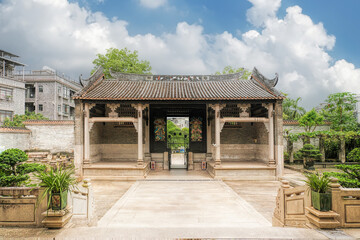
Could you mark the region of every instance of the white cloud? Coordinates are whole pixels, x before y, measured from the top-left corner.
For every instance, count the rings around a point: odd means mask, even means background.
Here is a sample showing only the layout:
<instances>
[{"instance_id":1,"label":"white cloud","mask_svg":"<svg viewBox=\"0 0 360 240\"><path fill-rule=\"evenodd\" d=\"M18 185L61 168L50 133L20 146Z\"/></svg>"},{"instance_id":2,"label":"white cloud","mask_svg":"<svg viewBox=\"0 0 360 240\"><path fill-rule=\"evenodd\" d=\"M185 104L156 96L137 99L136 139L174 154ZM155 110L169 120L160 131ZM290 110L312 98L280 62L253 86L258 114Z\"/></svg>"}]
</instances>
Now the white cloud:
<instances>
[{"instance_id":1,"label":"white cloud","mask_svg":"<svg viewBox=\"0 0 360 240\"><path fill-rule=\"evenodd\" d=\"M167 0L140 0L140 4L145 7L153 9L158 8L165 5L167 2Z\"/></svg>"},{"instance_id":2,"label":"white cloud","mask_svg":"<svg viewBox=\"0 0 360 240\"><path fill-rule=\"evenodd\" d=\"M263 25L268 19L276 17L276 13L279 8L280 8L281 4L281 0L248 0L254 5L249 9L248 9L246 14L247 16L247 20L254 25L258 27Z\"/></svg>"},{"instance_id":3,"label":"white cloud","mask_svg":"<svg viewBox=\"0 0 360 240\"><path fill-rule=\"evenodd\" d=\"M8 0L0 3L0 30L2 49L12 52L21 56L21 60L33 68L41 68L44 64L74 76L89 73L92 67L92 61L98 53L104 53L107 48L111 47L122 48L126 47L130 49L139 51L140 58L149 60L153 68L153 73L172 74L208 74L221 70L224 66L229 65L251 69L255 66L266 76L273 77L275 72L279 72L280 78L278 88L294 97L301 96L305 105L311 107L324 100L329 93L341 91L359 91L360 87L360 69L343 59L335 62L328 53L335 46L335 36L329 35L322 23L314 23L310 17L302 13L302 9L298 6L289 7L284 18L278 18L275 13L279 7L280 1L270 1L250 0L255 5L248 11L248 16L258 16L261 21L261 28L253 29L236 36L226 31L220 34L206 35L201 25L182 22L178 23L174 33L164 33L160 36L156 36L150 33L141 35L129 35L127 28L127 22L115 19L109 19L99 12L95 13L80 7L75 3L70 3L65 0L48 1L42 0ZM258 25L258 21L253 24Z\"/></svg>"}]
</instances>

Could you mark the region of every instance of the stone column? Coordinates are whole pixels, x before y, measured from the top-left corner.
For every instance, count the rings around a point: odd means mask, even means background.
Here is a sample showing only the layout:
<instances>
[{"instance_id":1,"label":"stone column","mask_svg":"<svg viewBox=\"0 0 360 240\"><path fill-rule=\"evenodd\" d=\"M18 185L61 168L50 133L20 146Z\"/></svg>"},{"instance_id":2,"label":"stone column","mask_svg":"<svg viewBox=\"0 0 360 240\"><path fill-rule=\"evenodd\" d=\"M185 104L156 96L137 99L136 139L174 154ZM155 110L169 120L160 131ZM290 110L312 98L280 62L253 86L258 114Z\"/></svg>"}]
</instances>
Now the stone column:
<instances>
[{"instance_id":1,"label":"stone column","mask_svg":"<svg viewBox=\"0 0 360 240\"><path fill-rule=\"evenodd\" d=\"M93 124L89 122L90 116L90 110L96 105L94 104L85 103L84 110L84 163L89 163L91 162L90 157L90 134L91 128Z\"/></svg>"},{"instance_id":2,"label":"stone column","mask_svg":"<svg viewBox=\"0 0 360 240\"><path fill-rule=\"evenodd\" d=\"M150 153L150 110L148 105L147 107L147 114L148 118L145 126L145 153Z\"/></svg>"},{"instance_id":3,"label":"stone column","mask_svg":"<svg viewBox=\"0 0 360 240\"><path fill-rule=\"evenodd\" d=\"M143 154L143 122L142 120L143 116L142 112L145 107L144 105L140 104L138 104L136 108L138 112L137 115L138 124L137 122L138 128L138 154L137 165L139 166L143 166L144 161Z\"/></svg>"},{"instance_id":4,"label":"stone column","mask_svg":"<svg viewBox=\"0 0 360 240\"><path fill-rule=\"evenodd\" d=\"M220 114L220 110L226 105L214 104L215 105L211 105L209 106L215 110L215 166L219 166L221 165L221 161L220 144L220 135L221 131Z\"/></svg>"},{"instance_id":5,"label":"stone column","mask_svg":"<svg viewBox=\"0 0 360 240\"><path fill-rule=\"evenodd\" d=\"M268 106L268 110L269 126L269 132L268 136L269 146L269 165L275 165L274 154L274 128L273 111L273 105L271 102Z\"/></svg>"},{"instance_id":6,"label":"stone column","mask_svg":"<svg viewBox=\"0 0 360 240\"><path fill-rule=\"evenodd\" d=\"M84 110L84 163L90 163L90 139L89 122L89 104L87 103L85 103Z\"/></svg>"},{"instance_id":7,"label":"stone column","mask_svg":"<svg viewBox=\"0 0 360 240\"><path fill-rule=\"evenodd\" d=\"M210 153L212 152L211 145L211 138L212 140L211 131L211 121L209 119L210 115L209 117L209 112L208 110L206 114L206 118L207 134L207 153L211 154ZM207 111L210 107L208 105Z\"/></svg>"}]
</instances>

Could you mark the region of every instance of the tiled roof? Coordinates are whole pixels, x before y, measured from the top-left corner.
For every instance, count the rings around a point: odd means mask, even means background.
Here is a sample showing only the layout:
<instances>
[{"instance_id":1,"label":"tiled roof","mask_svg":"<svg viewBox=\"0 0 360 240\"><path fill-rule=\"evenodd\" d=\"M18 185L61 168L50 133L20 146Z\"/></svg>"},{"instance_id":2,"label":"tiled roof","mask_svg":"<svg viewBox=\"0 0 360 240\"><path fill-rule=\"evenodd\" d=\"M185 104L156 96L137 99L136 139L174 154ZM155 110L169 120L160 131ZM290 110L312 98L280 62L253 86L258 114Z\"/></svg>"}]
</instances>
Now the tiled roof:
<instances>
[{"instance_id":1,"label":"tiled roof","mask_svg":"<svg viewBox=\"0 0 360 240\"><path fill-rule=\"evenodd\" d=\"M5 132L20 133L30 133L31 131L29 129L21 127L9 127L1 126L0 128L0 132L4 133Z\"/></svg>"},{"instance_id":2,"label":"tiled roof","mask_svg":"<svg viewBox=\"0 0 360 240\"><path fill-rule=\"evenodd\" d=\"M73 98L78 99L101 100L245 100L268 99L280 99L284 98L281 94L273 90L272 86L267 86L266 82L253 77L250 79L241 79L241 72L236 74L218 75L176 76L164 75L158 75L118 74L116 79L98 79L92 82L92 86L88 86L76 96Z\"/></svg>"}]
</instances>

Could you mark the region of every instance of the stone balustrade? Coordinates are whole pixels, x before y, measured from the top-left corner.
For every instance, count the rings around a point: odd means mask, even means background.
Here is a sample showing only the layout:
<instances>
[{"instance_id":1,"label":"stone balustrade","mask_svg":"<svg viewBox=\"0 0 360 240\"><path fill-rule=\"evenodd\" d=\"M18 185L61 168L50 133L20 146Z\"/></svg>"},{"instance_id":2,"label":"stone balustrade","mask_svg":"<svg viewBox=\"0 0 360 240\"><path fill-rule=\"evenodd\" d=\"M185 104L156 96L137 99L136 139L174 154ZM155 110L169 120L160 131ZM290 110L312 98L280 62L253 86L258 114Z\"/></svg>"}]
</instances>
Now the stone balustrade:
<instances>
[{"instance_id":1,"label":"stone balustrade","mask_svg":"<svg viewBox=\"0 0 360 240\"><path fill-rule=\"evenodd\" d=\"M42 217L41 213L46 211L47 205L46 198L38 204L38 199L41 195L43 191L39 188L27 187L0 187L0 226L15 226L38 227L42 226L43 215Z\"/></svg>"},{"instance_id":2,"label":"stone balustrade","mask_svg":"<svg viewBox=\"0 0 360 240\"><path fill-rule=\"evenodd\" d=\"M316 210L311 207L311 190L306 186L291 187L288 181L282 180L282 184L278 191L278 194L276 200L276 205L273 216L273 226L309 227L311 223L314 226L321 228L350 227L360 227L360 188L342 188L336 178L331 178L332 206L332 211L326 212L321 212ZM331 219L331 224L329 224L329 219Z\"/></svg>"}]
</instances>

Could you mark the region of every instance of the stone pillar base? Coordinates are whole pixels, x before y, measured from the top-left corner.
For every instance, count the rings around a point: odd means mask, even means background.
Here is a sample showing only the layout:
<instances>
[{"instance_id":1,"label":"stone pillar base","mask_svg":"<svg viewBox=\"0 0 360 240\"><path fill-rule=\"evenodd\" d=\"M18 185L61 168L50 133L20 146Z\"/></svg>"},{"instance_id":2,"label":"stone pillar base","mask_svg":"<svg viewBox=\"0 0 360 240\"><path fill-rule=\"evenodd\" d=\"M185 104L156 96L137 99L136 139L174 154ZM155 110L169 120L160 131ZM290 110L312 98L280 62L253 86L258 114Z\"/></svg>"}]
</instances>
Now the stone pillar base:
<instances>
[{"instance_id":1,"label":"stone pillar base","mask_svg":"<svg viewBox=\"0 0 360 240\"><path fill-rule=\"evenodd\" d=\"M331 229L339 227L340 225L339 221L336 220L339 216L340 215L333 211L322 212L317 210L312 207L306 207L307 212L306 215L307 219L308 217L309 222L319 228L324 229Z\"/></svg>"},{"instance_id":2,"label":"stone pillar base","mask_svg":"<svg viewBox=\"0 0 360 240\"><path fill-rule=\"evenodd\" d=\"M143 160L137 160L137 166L142 167L144 165Z\"/></svg>"},{"instance_id":3,"label":"stone pillar base","mask_svg":"<svg viewBox=\"0 0 360 240\"><path fill-rule=\"evenodd\" d=\"M220 160L215 160L215 167L220 167L221 165L221 160L219 159Z\"/></svg>"},{"instance_id":4,"label":"stone pillar base","mask_svg":"<svg viewBox=\"0 0 360 240\"><path fill-rule=\"evenodd\" d=\"M46 218L42 221L42 225L43 223L45 227L50 228L61 228L65 226L68 223L72 216L71 209L72 208L66 208L63 210L49 210L42 213L42 217L43 216Z\"/></svg>"},{"instance_id":5,"label":"stone pillar base","mask_svg":"<svg viewBox=\"0 0 360 240\"><path fill-rule=\"evenodd\" d=\"M188 155L188 170L194 170L193 156L193 152L189 152Z\"/></svg>"},{"instance_id":6,"label":"stone pillar base","mask_svg":"<svg viewBox=\"0 0 360 240\"><path fill-rule=\"evenodd\" d=\"M163 157L163 169L165 170L169 170L169 157L168 152L164 152Z\"/></svg>"}]
</instances>

